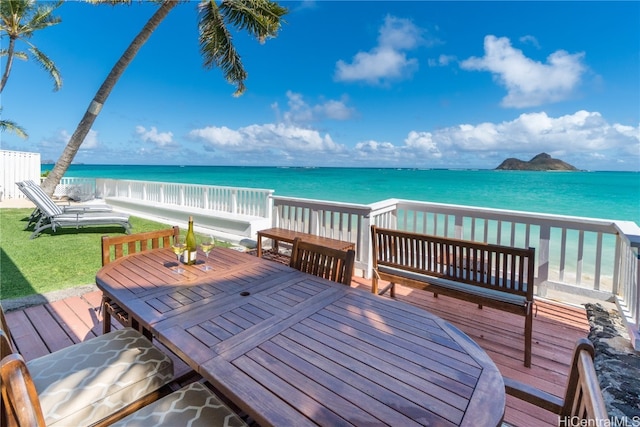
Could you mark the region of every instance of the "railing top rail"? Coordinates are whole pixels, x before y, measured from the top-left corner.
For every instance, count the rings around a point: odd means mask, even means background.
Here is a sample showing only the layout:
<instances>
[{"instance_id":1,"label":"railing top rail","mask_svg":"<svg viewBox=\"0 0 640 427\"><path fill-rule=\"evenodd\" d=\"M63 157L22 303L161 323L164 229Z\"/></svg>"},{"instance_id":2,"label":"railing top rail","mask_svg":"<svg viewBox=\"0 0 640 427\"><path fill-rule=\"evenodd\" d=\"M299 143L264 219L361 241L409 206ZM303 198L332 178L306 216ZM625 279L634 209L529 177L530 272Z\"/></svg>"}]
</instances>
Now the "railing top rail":
<instances>
[{"instance_id":1,"label":"railing top rail","mask_svg":"<svg viewBox=\"0 0 640 427\"><path fill-rule=\"evenodd\" d=\"M614 232L621 232L620 228L615 226L617 224L630 222L625 227L625 234L632 230L634 222L616 220L542 213L470 206L417 201L400 199L396 201L397 207L401 209L413 206L428 206L431 211L437 213L468 213L470 217L492 219L502 219L512 221L516 219L534 225L549 225L559 227L575 228L577 223L584 226L588 225L591 231ZM635 232L640 235L640 228L635 224Z\"/></svg>"},{"instance_id":2,"label":"railing top rail","mask_svg":"<svg viewBox=\"0 0 640 427\"><path fill-rule=\"evenodd\" d=\"M272 198L275 206L286 205L293 205L303 207L317 207L321 205L328 208L337 208L350 211L352 213L368 214L371 210L369 205L350 203L323 200L309 199L294 197L273 196Z\"/></svg>"},{"instance_id":3,"label":"railing top rail","mask_svg":"<svg viewBox=\"0 0 640 427\"><path fill-rule=\"evenodd\" d=\"M245 191L262 192L272 194L276 191L272 189L267 189L247 187L227 186L212 185L208 184L187 183L165 182L156 181L136 180L127 180L107 178L98 178L95 180L114 181L123 182L142 183L158 185L158 184L180 186L205 187L220 189L237 190Z\"/></svg>"}]
</instances>

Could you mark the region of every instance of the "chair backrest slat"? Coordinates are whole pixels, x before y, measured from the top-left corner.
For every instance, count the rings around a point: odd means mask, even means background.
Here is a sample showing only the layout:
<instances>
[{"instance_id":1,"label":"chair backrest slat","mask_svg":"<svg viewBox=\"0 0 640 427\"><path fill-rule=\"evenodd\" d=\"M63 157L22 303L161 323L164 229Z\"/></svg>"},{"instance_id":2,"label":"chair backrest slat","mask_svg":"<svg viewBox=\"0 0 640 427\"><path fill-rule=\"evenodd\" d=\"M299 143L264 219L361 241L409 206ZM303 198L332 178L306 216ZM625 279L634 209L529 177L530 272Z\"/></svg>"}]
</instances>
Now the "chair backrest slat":
<instances>
[{"instance_id":1,"label":"chair backrest slat","mask_svg":"<svg viewBox=\"0 0 640 427\"><path fill-rule=\"evenodd\" d=\"M149 242L151 242L151 248L169 247L174 236L179 236L179 227L175 226L171 228L160 230L113 237L105 236L102 237L102 264L103 266L118 258L128 255L144 251L149 249Z\"/></svg>"},{"instance_id":2,"label":"chair backrest slat","mask_svg":"<svg viewBox=\"0 0 640 427\"><path fill-rule=\"evenodd\" d=\"M350 286L352 277L355 258L355 251L351 250L343 251L304 241L297 237L294 241L291 257L290 266L306 273L320 277Z\"/></svg>"}]
</instances>

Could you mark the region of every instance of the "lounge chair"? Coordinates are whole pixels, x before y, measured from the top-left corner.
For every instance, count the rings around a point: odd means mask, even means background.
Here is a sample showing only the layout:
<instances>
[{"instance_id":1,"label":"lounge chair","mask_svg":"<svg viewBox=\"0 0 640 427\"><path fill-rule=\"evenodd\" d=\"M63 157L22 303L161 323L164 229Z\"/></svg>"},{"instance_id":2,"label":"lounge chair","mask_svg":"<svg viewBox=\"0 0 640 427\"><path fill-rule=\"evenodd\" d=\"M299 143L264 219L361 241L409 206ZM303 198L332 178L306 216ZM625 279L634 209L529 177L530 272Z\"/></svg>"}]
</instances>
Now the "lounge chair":
<instances>
[{"instance_id":1,"label":"lounge chair","mask_svg":"<svg viewBox=\"0 0 640 427\"><path fill-rule=\"evenodd\" d=\"M50 229L54 232L59 228L71 227L78 228L89 226L119 225L123 227L128 235L131 229L131 225L129 221L129 215L113 212L98 212L84 211L66 212L59 206L54 203L42 203L40 198L36 194L33 187L25 185L22 189L36 205L39 210L40 214L35 224L33 233L31 234L30 239L37 237L43 230Z\"/></svg>"},{"instance_id":2,"label":"lounge chair","mask_svg":"<svg viewBox=\"0 0 640 427\"><path fill-rule=\"evenodd\" d=\"M112 212L113 210L112 206L105 204L96 204L72 205L67 201L65 205L57 203L48 196L41 187L32 180L24 180L26 181L16 182L17 187L36 205L36 207L30 216L26 229L27 228L36 223L42 214L41 210L38 206L43 205L54 206L58 206L66 213L89 212ZM24 189L28 187L30 191Z\"/></svg>"}]
</instances>

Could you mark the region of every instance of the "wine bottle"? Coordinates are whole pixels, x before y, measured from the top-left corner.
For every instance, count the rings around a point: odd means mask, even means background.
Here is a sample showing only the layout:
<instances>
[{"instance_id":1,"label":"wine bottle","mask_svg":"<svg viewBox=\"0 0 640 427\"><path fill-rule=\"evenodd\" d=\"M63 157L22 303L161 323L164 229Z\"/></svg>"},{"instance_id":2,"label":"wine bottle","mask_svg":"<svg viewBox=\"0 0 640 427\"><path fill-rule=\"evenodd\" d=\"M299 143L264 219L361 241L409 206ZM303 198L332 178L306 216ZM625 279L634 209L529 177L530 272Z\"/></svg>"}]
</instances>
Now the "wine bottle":
<instances>
[{"instance_id":1,"label":"wine bottle","mask_svg":"<svg viewBox=\"0 0 640 427\"><path fill-rule=\"evenodd\" d=\"M196 254L197 248L195 235L193 229L193 217L191 216L189 217L188 230L186 236L186 249L184 253L184 257L183 262L189 265L195 264L196 260Z\"/></svg>"}]
</instances>

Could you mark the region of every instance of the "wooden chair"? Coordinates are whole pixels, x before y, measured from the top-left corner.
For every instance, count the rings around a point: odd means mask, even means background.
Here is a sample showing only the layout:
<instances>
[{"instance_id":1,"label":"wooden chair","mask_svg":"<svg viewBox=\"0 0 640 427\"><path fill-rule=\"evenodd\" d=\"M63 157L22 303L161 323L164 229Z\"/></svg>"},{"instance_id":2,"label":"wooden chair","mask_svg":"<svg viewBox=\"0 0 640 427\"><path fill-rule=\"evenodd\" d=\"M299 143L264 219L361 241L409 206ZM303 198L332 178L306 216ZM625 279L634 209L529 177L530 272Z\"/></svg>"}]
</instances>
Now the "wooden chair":
<instances>
[{"instance_id":1,"label":"wooden chair","mask_svg":"<svg viewBox=\"0 0 640 427\"><path fill-rule=\"evenodd\" d=\"M40 405L36 388L30 376L25 362L21 355L16 353L5 356L0 362L0 369L2 404L1 408L2 412L0 419L2 426L12 427L17 426L42 427L46 426L42 410ZM2 333L3 345L6 345L6 336Z\"/></svg>"},{"instance_id":2,"label":"wooden chair","mask_svg":"<svg viewBox=\"0 0 640 427\"><path fill-rule=\"evenodd\" d=\"M355 251L352 249L346 251L330 248L305 241L299 238L294 239L291 257L290 266L303 272L327 279L350 286L351 284L355 258Z\"/></svg>"},{"instance_id":3,"label":"wooden chair","mask_svg":"<svg viewBox=\"0 0 640 427\"><path fill-rule=\"evenodd\" d=\"M128 328L95 337L26 362L13 346L6 321L0 331L0 346L3 352L0 364L0 385L2 396L0 412L0 426L43 426L48 424L81 426L90 425L105 425L130 414L172 391L169 386L174 376L172 360L138 332ZM0 321L5 319L0 306Z\"/></svg>"},{"instance_id":4,"label":"wooden chair","mask_svg":"<svg viewBox=\"0 0 640 427\"><path fill-rule=\"evenodd\" d=\"M183 425L200 426L223 425L231 427L243 427L247 424L210 390L200 383L196 382L150 403L148 398L144 405L136 404L128 406L112 414L98 423L99 426L144 427L151 425L179 426ZM8 427L43 427L47 425L37 389L26 362L19 353L11 353L0 359L0 385L2 400L0 411L0 425ZM12 347L4 331L0 330L0 346ZM75 399L84 399L83 394L76 394ZM90 389L87 394L92 394Z\"/></svg>"},{"instance_id":5,"label":"wooden chair","mask_svg":"<svg viewBox=\"0 0 640 427\"><path fill-rule=\"evenodd\" d=\"M102 236L102 265L104 266L117 259L132 254L162 247L169 247L173 238L179 235L179 227L175 226L169 229L112 237L106 236ZM131 327L143 333L147 338L151 339L151 335L150 331L140 327L139 323L128 313L118 305L104 295L102 300L103 316L103 334L107 333L111 331L111 318L114 317L125 327Z\"/></svg>"},{"instance_id":6,"label":"wooden chair","mask_svg":"<svg viewBox=\"0 0 640 427\"><path fill-rule=\"evenodd\" d=\"M593 346L589 340L584 337L577 341L566 387L564 400L538 389L509 378L504 378L506 393L527 402L559 415L559 425L574 425L575 420L588 420L590 425L608 425L609 420L608 415L593 363L595 351Z\"/></svg>"}]
</instances>

